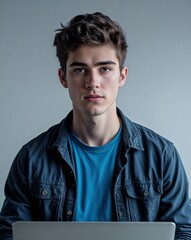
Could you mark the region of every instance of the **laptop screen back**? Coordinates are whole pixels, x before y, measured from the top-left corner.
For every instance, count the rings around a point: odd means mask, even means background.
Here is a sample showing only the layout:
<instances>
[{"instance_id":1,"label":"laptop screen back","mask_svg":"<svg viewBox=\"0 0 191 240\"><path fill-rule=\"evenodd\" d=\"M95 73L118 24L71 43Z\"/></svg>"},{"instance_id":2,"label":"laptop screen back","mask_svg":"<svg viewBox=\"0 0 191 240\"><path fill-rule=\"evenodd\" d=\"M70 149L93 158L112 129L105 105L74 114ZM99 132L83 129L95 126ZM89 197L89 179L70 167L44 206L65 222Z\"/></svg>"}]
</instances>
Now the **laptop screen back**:
<instances>
[{"instance_id":1,"label":"laptop screen back","mask_svg":"<svg viewBox=\"0 0 191 240\"><path fill-rule=\"evenodd\" d=\"M13 226L13 240L140 240L174 240L175 232L175 224L167 222L16 222Z\"/></svg>"}]
</instances>

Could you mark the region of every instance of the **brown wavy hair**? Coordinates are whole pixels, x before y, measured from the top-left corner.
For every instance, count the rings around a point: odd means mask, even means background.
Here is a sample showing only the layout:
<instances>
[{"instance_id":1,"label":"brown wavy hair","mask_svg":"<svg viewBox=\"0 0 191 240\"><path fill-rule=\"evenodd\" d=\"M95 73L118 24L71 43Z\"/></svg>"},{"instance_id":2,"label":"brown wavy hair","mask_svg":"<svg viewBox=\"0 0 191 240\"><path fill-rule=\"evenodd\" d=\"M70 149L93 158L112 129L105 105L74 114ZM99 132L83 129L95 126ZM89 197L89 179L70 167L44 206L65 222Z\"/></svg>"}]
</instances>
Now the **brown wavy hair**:
<instances>
[{"instance_id":1,"label":"brown wavy hair","mask_svg":"<svg viewBox=\"0 0 191 240\"><path fill-rule=\"evenodd\" d=\"M92 14L88 14L78 15L71 19L65 27L61 22L61 28L56 30L57 32L55 36L54 42L53 44L56 48L56 53L60 63L60 65L64 73L66 73L66 62L68 58L69 52L75 51L79 47L84 45L88 45L92 46L95 45L108 44L112 44L116 51L119 62L120 68L121 69L123 68L126 57L127 47L128 47L125 35L120 25L116 22L112 20L107 16L99 12L97 12Z\"/></svg>"}]
</instances>

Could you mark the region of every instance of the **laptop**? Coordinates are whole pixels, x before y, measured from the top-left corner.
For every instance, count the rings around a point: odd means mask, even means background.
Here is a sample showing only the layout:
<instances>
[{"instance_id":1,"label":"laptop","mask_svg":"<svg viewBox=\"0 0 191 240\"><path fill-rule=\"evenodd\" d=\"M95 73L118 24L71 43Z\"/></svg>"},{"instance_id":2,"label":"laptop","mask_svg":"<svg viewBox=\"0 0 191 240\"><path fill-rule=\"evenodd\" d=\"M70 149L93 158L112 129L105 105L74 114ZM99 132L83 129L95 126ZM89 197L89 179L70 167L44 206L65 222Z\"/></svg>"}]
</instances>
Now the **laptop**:
<instances>
[{"instance_id":1,"label":"laptop","mask_svg":"<svg viewBox=\"0 0 191 240\"><path fill-rule=\"evenodd\" d=\"M162 240L174 240L175 234L175 224L170 222L17 222L13 224L13 240Z\"/></svg>"}]
</instances>

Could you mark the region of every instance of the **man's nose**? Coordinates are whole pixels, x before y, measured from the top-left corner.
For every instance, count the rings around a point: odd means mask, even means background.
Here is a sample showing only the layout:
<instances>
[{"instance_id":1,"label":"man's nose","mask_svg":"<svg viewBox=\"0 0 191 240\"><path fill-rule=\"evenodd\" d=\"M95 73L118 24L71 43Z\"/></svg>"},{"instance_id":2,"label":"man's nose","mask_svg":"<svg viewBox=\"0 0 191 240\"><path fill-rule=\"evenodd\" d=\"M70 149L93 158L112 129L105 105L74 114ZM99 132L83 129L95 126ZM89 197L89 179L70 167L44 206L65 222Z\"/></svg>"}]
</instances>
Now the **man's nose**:
<instances>
[{"instance_id":1,"label":"man's nose","mask_svg":"<svg viewBox=\"0 0 191 240\"><path fill-rule=\"evenodd\" d=\"M87 77L85 85L86 88L90 89L99 88L100 84L100 78L99 74L93 71L92 72L91 71Z\"/></svg>"}]
</instances>

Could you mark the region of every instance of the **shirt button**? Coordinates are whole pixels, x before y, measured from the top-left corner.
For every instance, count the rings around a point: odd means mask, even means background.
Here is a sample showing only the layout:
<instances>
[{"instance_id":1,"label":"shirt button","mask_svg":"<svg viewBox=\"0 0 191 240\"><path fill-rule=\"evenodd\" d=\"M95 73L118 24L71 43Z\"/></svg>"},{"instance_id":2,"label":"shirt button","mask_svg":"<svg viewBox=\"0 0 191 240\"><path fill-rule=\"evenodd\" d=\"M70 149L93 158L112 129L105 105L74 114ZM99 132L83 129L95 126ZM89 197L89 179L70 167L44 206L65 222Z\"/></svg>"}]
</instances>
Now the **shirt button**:
<instances>
[{"instance_id":1,"label":"shirt button","mask_svg":"<svg viewBox=\"0 0 191 240\"><path fill-rule=\"evenodd\" d=\"M41 193L42 196L44 196L48 195L48 191L45 189L43 189Z\"/></svg>"},{"instance_id":2,"label":"shirt button","mask_svg":"<svg viewBox=\"0 0 191 240\"><path fill-rule=\"evenodd\" d=\"M149 194L149 193L146 189L143 194L146 198Z\"/></svg>"},{"instance_id":3,"label":"shirt button","mask_svg":"<svg viewBox=\"0 0 191 240\"><path fill-rule=\"evenodd\" d=\"M67 213L67 215L72 215L72 211L70 210L68 210Z\"/></svg>"}]
</instances>

